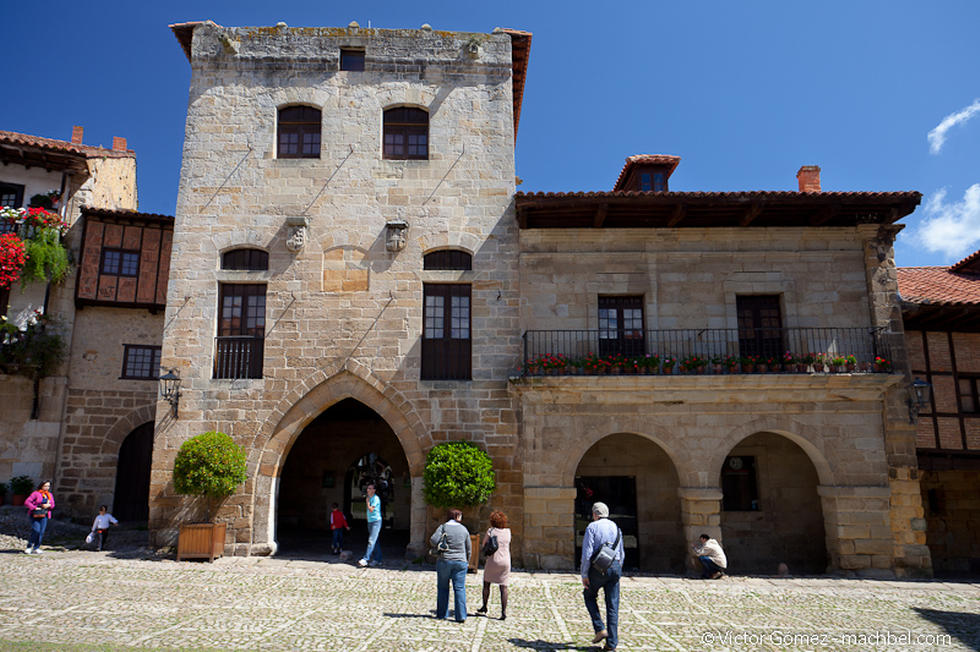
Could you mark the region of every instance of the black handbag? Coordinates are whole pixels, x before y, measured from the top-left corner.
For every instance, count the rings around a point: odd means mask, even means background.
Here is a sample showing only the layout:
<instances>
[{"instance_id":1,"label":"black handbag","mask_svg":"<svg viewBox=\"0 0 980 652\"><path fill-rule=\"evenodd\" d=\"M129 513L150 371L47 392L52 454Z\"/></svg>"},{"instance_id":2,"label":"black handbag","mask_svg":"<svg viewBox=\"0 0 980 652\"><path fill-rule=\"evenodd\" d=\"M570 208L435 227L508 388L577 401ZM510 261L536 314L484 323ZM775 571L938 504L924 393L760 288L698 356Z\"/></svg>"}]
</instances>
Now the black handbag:
<instances>
[{"instance_id":1,"label":"black handbag","mask_svg":"<svg viewBox=\"0 0 980 652\"><path fill-rule=\"evenodd\" d=\"M482 552L485 557L490 557L499 549L499 543L496 535L490 534L490 530L488 530L486 539L483 546Z\"/></svg>"}]
</instances>

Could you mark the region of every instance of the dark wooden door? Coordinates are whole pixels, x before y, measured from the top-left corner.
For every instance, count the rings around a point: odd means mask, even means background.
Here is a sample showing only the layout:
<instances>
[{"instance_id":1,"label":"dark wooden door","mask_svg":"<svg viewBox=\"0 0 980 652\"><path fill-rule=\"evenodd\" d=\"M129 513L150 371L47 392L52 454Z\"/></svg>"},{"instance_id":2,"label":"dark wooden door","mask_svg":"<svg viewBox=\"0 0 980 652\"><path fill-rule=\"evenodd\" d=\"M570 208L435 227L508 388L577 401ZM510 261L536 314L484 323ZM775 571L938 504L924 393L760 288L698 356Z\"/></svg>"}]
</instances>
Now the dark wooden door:
<instances>
[{"instance_id":1,"label":"dark wooden door","mask_svg":"<svg viewBox=\"0 0 980 652\"><path fill-rule=\"evenodd\" d=\"M467 284L424 284L422 353L421 360L421 380L469 380L471 376L471 286Z\"/></svg>"},{"instance_id":2,"label":"dark wooden door","mask_svg":"<svg viewBox=\"0 0 980 652\"><path fill-rule=\"evenodd\" d=\"M748 295L736 297L739 335L740 356L780 357L785 350L783 339L780 304L778 295Z\"/></svg>"},{"instance_id":3,"label":"dark wooden door","mask_svg":"<svg viewBox=\"0 0 980 652\"><path fill-rule=\"evenodd\" d=\"M148 517L148 504L151 461L153 445L154 423L148 422L134 429L126 438L120 448L117 466L114 502L109 511L120 521L146 521Z\"/></svg>"},{"instance_id":4,"label":"dark wooden door","mask_svg":"<svg viewBox=\"0 0 980 652\"><path fill-rule=\"evenodd\" d=\"M645 337L642 296L599 296L598 301L599 349L601 356L621 354L630 358L645 354Z\"/></svg>"},{"instance_id":5,"label":"dark wooden door","mask_svg":"<svg viewBox=\"0 0 980 652\"><path fill-rule=\"evenodd\" d=\"M575 481L577 491L575 503L575 567L579 568L582 550L582 541L587 525L592 522L591 507L596 502L604 502L610 509L610 519L616 523L622 532L625 556L624 569L635 569L639 567L639 541L636 487L636 478L631 476L578 476Z\"/></svg>"}]
</instances>

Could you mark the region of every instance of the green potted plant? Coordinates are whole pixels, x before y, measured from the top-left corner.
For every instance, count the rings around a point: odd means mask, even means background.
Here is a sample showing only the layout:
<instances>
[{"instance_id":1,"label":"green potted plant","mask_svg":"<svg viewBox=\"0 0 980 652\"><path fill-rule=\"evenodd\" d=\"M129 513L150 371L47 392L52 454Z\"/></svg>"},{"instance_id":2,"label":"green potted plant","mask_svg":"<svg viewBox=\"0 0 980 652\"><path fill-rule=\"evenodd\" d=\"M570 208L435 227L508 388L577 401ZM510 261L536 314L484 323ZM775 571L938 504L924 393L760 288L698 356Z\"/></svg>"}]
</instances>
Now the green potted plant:
<instances>
[{"instance_id":1,"label":"green potted plant","mask_svg":"<svg viewBox=\"0 0 980 652\"><path fill-rule=\"evenodd\" d=\"M850 354L845 357L845 367L848 372L854 371L857 365L857 358L854 354Z\"/></svg>"},{"instance_id":2,"label":"green potted plant","mask_svg":"<svg viewBox=\"0 0 980 652\"><path fill-rule=\"evenodd\" d=\"M680 363L681 370L690 373L703 373L708 361L705 357L697 355L690 355L683 358Z\"/></svg>"},{"instance_id":3,"label":"green potted plant","mask_svg":"<svg viewBox=\"0 0 980 652\"><path fill-rule=\"evenodd\" d=\"M728 374L732 374L736 373L737 368L740 362L740 358L737 356L729 355L722 358L722 363L725 368Z\"/></svg>"},{"instance_id":4,"label":"green potted plant","mask_svg":"<svg viewBox=\"0 0 980 652\"><path fill-rule=\"evenodd\" d=\"M233 494L238 486L247 480L245 452L227 434L213 431L201 434L184 442L175 458L173 475L174 489L179 494L205 497L207 509L206 523L182 524L180 528L177 559L194 558L207 558L211 561L223 554L226 529L226 523L213 523L211 519L212 505Z\"/></svg>"},{"instance_id":5,"label":"green potted plant","mask_svg":"<svg viewBox=\"0 0 980 652\"><path fill-rule=\"evenodd\" d=\"M443 509L469 507L484 504L496 490L496 481L491 458L486 452L470 442L460 441L438 443L428 452L423 473L423 495L427 503L434 507ZM470 569L475 571L479 556L479 535L471 535L471 554L469 562Z\"/></svg>"},{"instance_id":6,"label":"green potted plant","mask_svg":"<svg viewBox=\"0 0 980 652\"><path fill-rule=\"evenodd\" d=\"M891 365L890 361L885 358L880 356L876 356L874 360L874 370L879 373L884 372L890 371Z\"/></svg>"},{"instance_id":7,"label":"green potted plant","mask_svg":"<svg viewBox=\"0 0 980 652\"><path fill-rule=\"evenodd\" d=\"M846 371L847 358L841 355L837 355L830 358L830 365L833 370L838 373L842 373Z\"/></svg>"},{"instance_id":8,"label":"green potted plant","mask_svg":"<svg viewBox=\"0 0 980 652\"><path fill-rule=\"evenodd\" d=\"M741 366L743 373L755 373L756 367L758 360L758 356L750 355L739 358L740 359Z\"/></svg>"},{"instance_id":9,"label":"green potted plant","mask_svg":"<svg viewBox=\"0 0 980 652\"><path fill-rule=\"evenodd\" d=\"M662 361L662 374L672 374L675 365L677 361L676 357L669 354L664 354Z\"/></svg>"},{"instance_id":10,"label":"green potted plant","mask_svg":"<svg viewBox=\"0 0 980 652\"><path fill-rule=\"evenodd\" d=\"M10 481L11 504L17 506L23 505L26 499L34 489L34 483L33 479L25 475L12 477Z\"/></svg>"},{"instance_id":11,"label":"green potted plant","mask_svg":"<svg viewBox=\"0 0 980 652\"><path fill-rule=\"evenodd\" d=\"M638 371L638 373L648 374L658 374L661 361L661 359L659 355L655 353L653 354L648 354L634 358L634 364Z\"/></svg>"}]
</instances>

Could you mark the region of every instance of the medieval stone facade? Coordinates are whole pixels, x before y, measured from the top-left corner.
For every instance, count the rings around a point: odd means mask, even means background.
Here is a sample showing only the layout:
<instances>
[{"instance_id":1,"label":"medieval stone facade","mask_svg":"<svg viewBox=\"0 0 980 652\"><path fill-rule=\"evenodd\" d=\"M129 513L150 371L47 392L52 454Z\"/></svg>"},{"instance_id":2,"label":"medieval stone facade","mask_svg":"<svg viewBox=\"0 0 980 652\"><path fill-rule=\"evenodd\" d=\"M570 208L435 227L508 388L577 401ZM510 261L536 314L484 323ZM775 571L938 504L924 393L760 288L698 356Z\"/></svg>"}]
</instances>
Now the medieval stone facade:
<instances>
[{"instance_id":1,"label":"medieval stone facade","mask_svg":"<svg viewBox=\"0 0 980 652\"><path fill-rule=\"evenodd\" d=\"M681 572L689 545L702 530L723 540L737 569L770 573L783 561L795 572L928 573L930 568L916 474L915 431L908 418L905 360L893 256L894 222L915 208L918 193L822 193L816 166L800 169L800 193L671 193L666 184L679 158L631 157L613 193L554 195L514 194L514 141L531 35L505 30L482 34L348 28L226 28L207 21L172 26L193 67L162 357L183 379L179 414L158 403L150 495L150 528L157 543L173 543L181 520L199 517L200 505L175 494L170 480L174 458L183 441L206 430L225 431L247 450L249 479L217 514L228 526L227 553L274 554L291 528L320 528L331 501L357 512L359 478L378 471L390 492L385 532L403 532L408 554L420 553L434 514L423 505L421 479L425 453L438 441L473 441L492 456L499 489L473 521L497 507L510 515L517 561L531 567L572 567L583 504L605 496L629 527L630 564L645 570ZM686 356L691 374L670 374L662 359L655 374L616 374L581 362L593 354L610 357ZM828 356L782 367L784 353ZM696 357L718 358L710 373L697 373ZM831 359L851 354L857 365L831 369ZM579 366L537 362L558 356ZM890 364L874 367L875 356L887 353ZM744 358L723 369L722 357Z\"/></svg>"}]
</instances>

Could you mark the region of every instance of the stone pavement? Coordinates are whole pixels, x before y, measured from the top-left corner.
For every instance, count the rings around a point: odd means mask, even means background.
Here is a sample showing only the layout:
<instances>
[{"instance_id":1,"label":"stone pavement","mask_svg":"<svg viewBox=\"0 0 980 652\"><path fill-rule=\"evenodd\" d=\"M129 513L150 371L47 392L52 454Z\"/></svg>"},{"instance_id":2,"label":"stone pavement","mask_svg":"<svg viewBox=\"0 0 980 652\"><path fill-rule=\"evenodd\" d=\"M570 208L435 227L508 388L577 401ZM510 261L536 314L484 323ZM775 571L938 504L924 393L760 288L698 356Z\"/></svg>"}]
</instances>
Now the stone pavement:
<instances>
[{"instance_id":1,"label":"stone pavement","mask_svg":"<svg viewBox=\"0 0 980 652\"><path fill-rule=\"evenodd\" d=\"M277 558L223 558L212 564L154 559L134 551L121 554L59 549L35 557L12 549L0 550L0 650L184 649L465 651L531 649L554 650L590 649L591 629L582 601L580 581L574 574L514 572L508 620L499 622L499 594L493 593L489 618L472 616L463 624L434 620L435 575L432 569L399 562L397 567L359 569L349 564ZM836 650L977 649L980 645L980 584L839 579L729 578L717 581L645 576L623 579L620 650L695 650L762 649ZM480 579L470 575L468 603L471 614L479 605Z\"/></svg>"}]
</instances>

